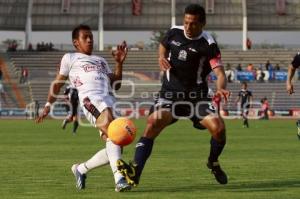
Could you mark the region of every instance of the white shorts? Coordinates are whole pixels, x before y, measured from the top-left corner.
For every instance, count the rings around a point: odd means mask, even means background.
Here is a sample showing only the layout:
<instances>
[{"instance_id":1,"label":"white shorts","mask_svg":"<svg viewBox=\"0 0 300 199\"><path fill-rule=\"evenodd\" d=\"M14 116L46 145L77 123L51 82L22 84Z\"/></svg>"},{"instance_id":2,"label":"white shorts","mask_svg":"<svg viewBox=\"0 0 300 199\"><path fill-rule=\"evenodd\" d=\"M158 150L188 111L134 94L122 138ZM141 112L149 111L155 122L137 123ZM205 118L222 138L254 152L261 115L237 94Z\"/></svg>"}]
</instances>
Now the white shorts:
<instances>
[{"instance_id":1,"label":"white shorts","mask_svg":"<svg viewBox=\"0 0 300 199\"><path fill-rule=\"evenodd\" d=\"M107 96L99 98L94 98L90 99L91 102L99 112L100 113L102 113L108 107L112 109L114 119L115 118L120 117L120 116L119 112L113 109L114 105L116 101L115 97L110 95L108 96ZM83 104L81 104L81 107L85 115L87 120L95 127L96 127L96 119L98 119L94 117L91 112L90 112L85 108Z\"/></svg>"}]
</instances>

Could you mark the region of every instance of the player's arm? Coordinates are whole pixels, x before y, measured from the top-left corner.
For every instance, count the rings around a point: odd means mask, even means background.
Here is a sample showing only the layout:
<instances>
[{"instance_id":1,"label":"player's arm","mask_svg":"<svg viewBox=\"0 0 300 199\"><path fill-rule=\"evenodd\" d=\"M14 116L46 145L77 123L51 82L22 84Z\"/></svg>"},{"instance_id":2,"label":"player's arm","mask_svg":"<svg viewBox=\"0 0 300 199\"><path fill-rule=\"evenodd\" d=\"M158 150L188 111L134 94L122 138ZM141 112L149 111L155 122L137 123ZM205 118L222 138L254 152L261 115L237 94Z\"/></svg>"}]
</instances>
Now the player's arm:
<instances>
[{"instance_id":1,"label":"player's arm","mask_svg":"<svg viewBox=\"0 0 300 199\"><path fill-rule=\"evenodd\" d=\"M290 95L294 93L294 87L292 81L293 78L295 74L296 68L291 65L289 65L288 70L286 85L286 89L288 93L289 95L290 93Z\"/></svg>"},{"instance_id":2,"label":"player's arm","mask_svg":"<svg viewBox=\"0 0 300 199\"><path fill-rule=\"evenodd\" d=\"M161 72L162 71L166 71L171 68L171 66L167 58L169 57L169 51L165 46L160 43L159 48L159 59L158 59Z\"/></svg>"},{"instance_id":3,"label":"player's arm","mask_svg":"<svg viewBox=\"0 0 300 199\"><path fill-rule=\"evenodd\" d=\"M252 108L253 102L253 96L251 91L251 95L249 97L249 101L250 105L249 103L250 107L251 108Z\"/></svg>"},{"instance_id":4,"label":"player's arm","mask_svg":"<svg viewBox=\"0 0 300 199\"><path fill-rule=\"evenodd\" d=\"M109 77L111 81L111 84L115 90L116 90L120 89L121 85L122 76L123 66L123 62L125 61L127 54L128 48L127 50L127 45L125 41L123 41L122 44L117 46L117 49L112 52L112 56L114 57L116 63L114 72L109 74Z\"/></svg>"},{"instance_id":5,"label":"player's arm","mask_svg":"<svg viewBox=\"0 0 300 199\"><path fill-rule=\"evenodd\" d=\"M47 102L44 107L42 114L37 118L36 122L38 123L42 122L45 117L49 114L52 103L54 103L56 100L61 88L64 84L67 78L66 76L59 74L58 73L55 79L52 83L49 90L48 95Z\"/></svg>"},{"instance_id":6,"label":"player's arm","mask_svg":"<svg viewBox=\"0 0 300 199\"><path fill-rule=\"evenodd\" d=\"M227 79L225 74L224 67L222 66L217 66L219 67L215 67L213 70L217 78L216 83L216 89L217 87L216 95L223 97L223 98L225 101L226 104L228 98L230 94L231 93L227 90L226 89L227 83Z\"/></svg>"},{"instance_id":7,"label":"player's arm","mask_svg":"<svg viewBox=\"0 0 300 199\"><path fill-rule=\"evenodd\" d=\"M235 101L235 105L236 104L240 101L241 98L240 95L238 95Z\"/></svg>"}]
</instances>

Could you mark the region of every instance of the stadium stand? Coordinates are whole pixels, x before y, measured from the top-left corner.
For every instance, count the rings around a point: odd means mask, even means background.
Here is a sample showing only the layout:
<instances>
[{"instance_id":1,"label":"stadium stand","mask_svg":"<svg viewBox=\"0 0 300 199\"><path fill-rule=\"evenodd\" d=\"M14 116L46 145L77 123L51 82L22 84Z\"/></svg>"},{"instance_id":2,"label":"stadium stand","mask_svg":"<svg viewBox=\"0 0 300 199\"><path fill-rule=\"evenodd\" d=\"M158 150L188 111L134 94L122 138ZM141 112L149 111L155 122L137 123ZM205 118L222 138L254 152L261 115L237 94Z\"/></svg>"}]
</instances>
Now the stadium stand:
<instances>
[{"instance_id":1,"label":"stadium stand","mask_svg":"<svg viewBox=\"0 0 300 199\"><path fill-rule=\"evenodd\" d=\"M153 96L159 89L159 76L157 60L157 52L153 51L129 51L127 59L124 66L124 81L122 88L116 93L121 102L146 102L141 108L147 108L152 101ZM15 78L20 72L21 65L29 69L29 82L26 89L24 85L20 85L26 100L27 104L33 101L37 100L40 104L44 104L46 99L49 86L51 82L54 78L62 56L66 52L11 52L6 55L10 61L8 65ZM252 62L256 67L260 64L264 64L268 58L273 65L278 64L286 69L295 51L283 50L259 50L251 51L229 50L222 50L223 63L229 63L234 66L240 63L244 66ZM285 86L285 82L262 83L254 82L249 84L249 88L253 90L256 102L259 102L261 98L268 97L272 109L283 110L292 109L296 107L300 107L300 94L296 94L290 97L286 97ZM227 85L231 91L232 95L226 108L229 109L235 109L234 100L240 88L240 83L236 81ZM96 51L95 54L105 57L112 68L114 66L110 51ZM128 79L135 83L135 87L127 83ZM210 86L214 89L214 84L210 82ZM122 107L128 106L123 103ZM129 96L124 96L129 94Z\"/></svg>"},{"instance_id":2,"label":"stadium stand","mask_svg":"<svg viewBox=\"0 0 300 199\"><path fill-rule=\"evenodd\" d=\"M64 7L62 6L63 0L33 0L32 15L32 28L34 31L63 30L69 30L73 28L74 24L83 23L89 24L94 29L98 29L99 0L93 0L84 1L80 0L73 0ZM171 24L170 17L171 15L170 0L151 0L143 1L142 6L143 8L141 14L137 17L132 14L131 0L112 0L104 2L104 30L160 30L168 28ZM298 6L299 1L293 0L286 1L278 6L275 0L252 0L247 2L248 24L250 30L274 30L274 26L278 30L298 30L300 26L298 22L300 12ZM213 6L207 8L207 12L209 16L207 20L207 29L214 30L240 30L242 26L242 1L238 0L214 0ZM20 0L9 1L5 0L0 0L0 29L5 30L24 30L26 22L26 16L28 1ZM180 24L184 7L189 3L198 3L202 5L206 5L207 0L181 0L176 2L176 24Z\"/></svg>"}]
</instances>

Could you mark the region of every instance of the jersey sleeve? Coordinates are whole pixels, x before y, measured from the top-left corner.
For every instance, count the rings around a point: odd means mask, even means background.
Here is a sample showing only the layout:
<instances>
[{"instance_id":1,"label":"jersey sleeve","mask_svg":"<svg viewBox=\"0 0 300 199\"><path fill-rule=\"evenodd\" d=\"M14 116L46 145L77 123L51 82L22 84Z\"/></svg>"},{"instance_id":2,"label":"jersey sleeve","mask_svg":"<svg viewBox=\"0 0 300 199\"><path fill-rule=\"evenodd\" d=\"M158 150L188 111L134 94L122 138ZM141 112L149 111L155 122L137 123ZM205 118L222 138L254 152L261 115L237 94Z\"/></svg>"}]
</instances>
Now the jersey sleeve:
<instances>
[{"instance_id":1,"label":"jersey sleeve","mask_svg":"<svg viewBox=\"0 0 300 199\"><path fill-rule=\"evenodd\" d=\"M300 65L300 53L297 53L294 57L292 62L291 63L291 64L294 68L298 68Z\"/></svg>"},{"instance_id":2,"label":"jersey sleeve","mask_svg":"<svg viewBox=\"0 0 300 199\"><path fill-rule=\"evenodd\" d=\"M167 31L167 32L163 38L160 42L166 49L170 49L170 43L169 43L171 35L173 34L173 30L171 29Z\"/></svg>"},{"instance_id":3,"label":"jersey sleeve","mask_svg":"<svg viewBox=\"0 0 300 199\"><path fill-rule=\"evenodd\" d=\"M239 91L238 95L240 98L241 94L241 91Z\"/></svg>"},{"instance_id":4,"label":"jersey sleeve","mask_svg":"<svg viewBox=\"0 0 300 199\"><path fill-rule=\"evenodd\" d=\"M65 54L62 58L60 65L59 74L67 77L68 76L69 76L71 62L70 61L70 56L69 54Z\"/></svg>"},{"instance_id":5,"label":"jersey sleeve","mask_svg":"<svg viewBox=\"0 0 300 199\"><path fill-rule=\"evenodd\" d=\"M214 69L218 67L223 66L223 64L221 58L221 53L219 48L216 43L211 43L209 46L208 55L208 59L212 69Z\"/></svg>"}]
</instances>

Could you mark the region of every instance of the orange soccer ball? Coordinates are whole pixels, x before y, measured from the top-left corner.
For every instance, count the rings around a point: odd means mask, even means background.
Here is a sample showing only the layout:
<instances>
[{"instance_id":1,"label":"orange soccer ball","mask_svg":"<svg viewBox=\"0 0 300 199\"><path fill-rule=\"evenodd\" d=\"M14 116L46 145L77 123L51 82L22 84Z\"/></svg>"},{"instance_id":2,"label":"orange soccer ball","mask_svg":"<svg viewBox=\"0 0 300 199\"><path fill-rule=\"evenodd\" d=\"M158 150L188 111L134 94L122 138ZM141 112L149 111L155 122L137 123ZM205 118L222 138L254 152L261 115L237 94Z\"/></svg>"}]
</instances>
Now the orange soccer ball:
<instances>
[{"instance_id":1,"label":"orange soccer ball","mask_svg":"<svg viewBox=\"0 0 300 199\"><path fill-rule=\"evenodd\" d=\"M124 146L128 145L134 141L136 134L137 129L136 129L135 125L132 120L129 119L124 117L121 117L114 120L109 124L108 131L108 137L113 143L117 145Z\"/></svg>"}]
</instances>

